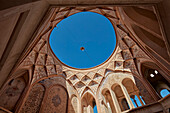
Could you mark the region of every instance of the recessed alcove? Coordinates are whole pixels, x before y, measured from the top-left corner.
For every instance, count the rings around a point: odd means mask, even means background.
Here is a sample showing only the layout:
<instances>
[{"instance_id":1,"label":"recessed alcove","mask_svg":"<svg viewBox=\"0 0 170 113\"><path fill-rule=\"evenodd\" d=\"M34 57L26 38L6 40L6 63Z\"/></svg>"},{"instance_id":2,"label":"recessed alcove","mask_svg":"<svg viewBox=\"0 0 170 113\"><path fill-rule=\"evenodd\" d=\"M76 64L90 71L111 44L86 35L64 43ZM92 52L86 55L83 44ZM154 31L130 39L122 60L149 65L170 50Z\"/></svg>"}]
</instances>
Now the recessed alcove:
<instances>
[{"instance_id":1,"label":"recessed alcove","mask_svg":"<svg viewBox=\"0 0 170 113\"><path fill-rule=\"evenodd\" d=\"M59 22L53 30L49 38L49 43L52 50L55 55L59 61L60 61L64 64L70 67L81 69L85 69L94 67L99 65L103 63L109 59L114 51L116 46L116 36L114 28L111 22L104 16L100 14L91 12L80 12L82 13L77 13L66 18Z\"/></svg>"}]
</instances>

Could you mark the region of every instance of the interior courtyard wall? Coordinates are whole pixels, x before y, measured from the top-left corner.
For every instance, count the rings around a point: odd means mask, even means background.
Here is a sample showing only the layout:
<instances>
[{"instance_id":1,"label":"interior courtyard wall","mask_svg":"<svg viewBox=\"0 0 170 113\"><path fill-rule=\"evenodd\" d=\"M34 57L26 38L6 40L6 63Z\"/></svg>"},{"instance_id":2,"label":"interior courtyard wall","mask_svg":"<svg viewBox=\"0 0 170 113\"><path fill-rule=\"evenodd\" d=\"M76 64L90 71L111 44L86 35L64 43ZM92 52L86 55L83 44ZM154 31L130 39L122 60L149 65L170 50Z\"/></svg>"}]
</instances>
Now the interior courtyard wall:
<instances>
[{"instance_id":1,"label":"interior courtyard wall","mask_svg":"<svg viewBox=\"0 0 170 113\"><path fill-rule=\"evenodd\" d=\"M37 83L38 81L44 79L45 77L48 78L53 78L52 75L57 76L62 76L66 77L66 80L60 79L58 79L64 81L64 82L60 84L60 82L53 84L59 84L66 88L67 90L66 92L68 93L67 98L71 99L73 98L69 98L73 95L76 95L77 99L75 99L78 104L78 113L81 112L80 106L81 104L81 99L82 93L81 95L79 91L75 91L78 90L75 85L70 82L66 82L67 79L68 74L65 75L67 76L64 76L62 68L55 62L54 64L54 60L51 59L52 55L48 53L47 55L47 51L43 48L46 48L46 43L45 44L45 46L40 44L39 42L39 46L37 43L36 49L35 47L33 52L31 52L33 55L33 56L29 57L32 59L30 60L24 61L27 66L28 66L29 63L37 64L36 65L32 71L35 71L34 74L35 75L34 78L30 78L35 85L31 87L30 90L29 96L24 98L26 98L26 103L23 105L22 105L24 108L21 107L21 112L27 111L28 109L28 112L33 111L37 112L38 111L40 110L42 101L44 101L44 96L46 91L46 87L40 82L41 83ZM98 88L101 89L96 91L98 92L94 94L94 96L96 99L97 108L99 113L101 112L102 113L108 112L108 111L104 109L106 108L102 94L101 86ZM146 95L148 95L147 99L145 99L147 103L150 103L155 102L155 99L153 99L153 95L150 95L151 91L148 92L149 89L141 91L144 83L140 83L139 81L143 79L138 80L137 78L134 79L133 77L131 78L137 86L142 95L148 94ZM108 84L106 85L109 90L112 91L109 85L110 84L111 84L116 80L110 81L108 80L108 76L112 76L109 74L106 76L107 75L103 75L101 76L105 76L102 82L102 87L105 86L103 83ZM160 59L159 63L161 63L161 65L159 65L161 68L162 70L162 63L167 69L168 67L166 63L168 63L165 61ZM76 112L75 107L74 105L70 104L70 109L73 109L70 111ZM44 66L46 62L47 71L48 72L44 71ZM46 82L47 87L52 86L50 85L54 83L50 83ZM38 61L34 61L35 59L31 57L35 57L34 56L38 57ZM43 38L42 39L40 42L45 42L45 41L47 39ZM39 59L42 58L45 57L48 59L45 62L44 59ZM41 92L40 95L41 96L37 96L37 93L35 92ZM120 67L118 66L114 69L117 70L121 70L119 69ZM31 106L33 106L30 103L37 106L33 107L30 111ZM112 75L113 77L116 76L117 73L116 73ZM152 55L158 59L160 58L154 55ZM118 112L120 109L117 107L116 107ZM121 77L125 75L125 73L120 75L122 76ZM6 85L4 85L3 89L5 89ZM126 74L126 78L127 77L130 75ZM48 24L49 27L46 28L50 28L50 24ZM107 79L108 81L108 83L103 81L107 81ZM93 89L91 92L95 93L94 92ZM47 75L50 76L52 77L47 77ZM31 97L35 97L34 96L36 97L32 99ZM116 105L117 105L117 103L113 103ZM37 71L40 70L41 70L41 72ZM87 93L83 92L84 93L83 95ZM24 66L23 64L20 66ZM162 56L163 58L163 55L159 55ZM113 93L110 94L114 95ZM44 32L46 30L45 28ZM131 76L133 75L134 76L132 73ZM29 75L32 76L34 76L33 75ZM38 97L40 97L39 98L35 98ZM45 37L47 36L42 36ZM166 52L168 51L163 51ZM32 62L27 62L30 61Z\"/></svg>"}]
</instances>

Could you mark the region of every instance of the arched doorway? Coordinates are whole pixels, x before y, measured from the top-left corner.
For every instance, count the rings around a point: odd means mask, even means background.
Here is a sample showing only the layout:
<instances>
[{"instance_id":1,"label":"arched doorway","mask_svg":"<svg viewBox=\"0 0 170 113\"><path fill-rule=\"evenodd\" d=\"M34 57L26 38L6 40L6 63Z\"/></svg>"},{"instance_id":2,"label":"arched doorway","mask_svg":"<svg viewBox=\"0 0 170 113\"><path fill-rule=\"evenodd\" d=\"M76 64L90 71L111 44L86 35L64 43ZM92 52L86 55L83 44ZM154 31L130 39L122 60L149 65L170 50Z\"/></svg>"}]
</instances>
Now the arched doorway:
<instances>
[{"instance_id":1,"label":"arched doorway","mask_svg":"<svg viewBox=\"0 0 170 113\"><path fill-rule=\"evenodd\" d=\"M97 109L96 104L96 102L94 98L90 93L86 93L83 97L81 101L82 101L82 113L95 113L96 111L96 107Z\"/></svg>"},{"instance_id":2,"label":"arched doorway","mask_svg":"<svg viewBox=\"0 0 170 113\"><path fill-rule=\"evenodd\" d=\"M115 84L112 86L112 89L116 96L118 102L122 112L123 111L130 109L130 108L128 104L124 94L120 86L121 85Z\"/></svg>"},{"instance_id":3,"label":"arched doorway","mask_svg":"<svg viewBox=\"0 0 170 113\"><path fill-rule=\"evenodd\" d=\"M144 104L141 98L140 99L140 94L139 90L131 79L127 78L125 78L122 82L122 83L125 87L128 93L131 98L132 102L134 106L134 107L138 107L142 105L144 105Z\"/></svg>"},{"instance_id":4,"label":"arched doorway","mask_svg":"<svg viewBox=\"0 0 170 113\"><path fill-rule=\"evenodd\" d=\"M115 113L116 112L115 108L112 97L111 96L110 91L108 89L104 89L106 90L103 90L102 95L104 96L105 100L105 104L108 112L111 113Z\"/></svg>"}]
</instances>

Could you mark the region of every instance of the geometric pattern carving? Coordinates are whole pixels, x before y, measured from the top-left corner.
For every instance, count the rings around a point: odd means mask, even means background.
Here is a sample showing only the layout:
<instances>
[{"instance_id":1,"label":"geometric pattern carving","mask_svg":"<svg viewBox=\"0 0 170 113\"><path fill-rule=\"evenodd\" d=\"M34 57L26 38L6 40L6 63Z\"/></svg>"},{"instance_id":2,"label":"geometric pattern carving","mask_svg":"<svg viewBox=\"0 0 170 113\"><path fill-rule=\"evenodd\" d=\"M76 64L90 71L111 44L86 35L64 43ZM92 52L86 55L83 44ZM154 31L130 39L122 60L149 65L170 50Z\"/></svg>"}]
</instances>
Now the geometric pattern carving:
<instances>
[{"instance_id":1,"label":"geometric pattern carving","mask_svg":"<svg viewBox=\"0 0 170 113\"><path fill-rule=\"evenodd\" d=\"M45 70L45 67L43 66L35 66L34 74L33 77L33 81L37 80L43 77L47 76L47 74Z\"/></svg>"},{"instance_id":2,"label":"geometric pattern carving","mask_svg":"<svg viewBox=\"0 0 170 113\"><path fill-rule=\"evenodd\" d=\"M95 93L93 94L96 94L98 86L98 83L95 81L91 81L89 84L90 89Z\"/></svg>"},{"instance_id":3,"label":"geometric pattern carving","mask_svg":"<svg viewBox=\"0 0 170 113\"><path fill-rule=\"evenodd\" d=\"M92 78L89 78L86 74L82 79L81 81L86 85L88 85L90 83L91 79Z\"/></svg>"},{"instance_id":4,"label":"geometric pattern carving","mask_svg":"<svg viewBox=\"0 0 170 113\"><path fill-rule=\"evenodd\" d=\"M46 64L47 65L54 65L54 61L52 57L48 55L47 57Z\"/></svg>"},{"instance_id":5,"label":"geometric pattern carving","mask_svg":"<svg viewBox=\"0 0 170 113\"><path fill-rule=\"evenodd\" d=\"M77 88L81 88L85 86L86 85L82 82L80 81L74 86Z\"/></svg>"},{"instance_id":6,"label":"geometric pattern carving","mask_svg":"<svg viewBox=\"0 0 170 113\"><path fill-rule=\"evenodd\" d=\"M132 39L129 38L131 37L126 36L124 37L125 43L129 46L127 47L131 47L136 44L135 43Z\"/></svg>"},{"instance_id":7,"label":"geometric pattern carving","mask_svg":"<svg viewBox=\"0 0 170 113\"><path fill-rule=\"evenodd\" d=\"M33 68L33 78L32 83L44 77L46 77L50 75L58 74L62 74L62 69L60 65L56 64L53 58L47 51L48 50L47 46L46 42L47 43L45 39L40 39L40 41L36 44L34 48L30 53L25 59L21 65L24 67L25 66L31 66L35 65L35 68ZM45 34L43 38L47 38Z\"/></svg>"},{"instance_id":8,"label":"geometric pattern carving","mask_svg":"<svg viewBox=\"0 0 170 113\"><path fill-rule=\"evenodd\" d=\"M115 70L122 70L123 68L123 61L116 61L115 64Z\"/></svg>"},{"instance_id":9,"label":"geometric pattern carving","mask_svg":"<svg viewBox=\"0 0 170 113\"><path fill-rule=\"evenodd\" d=\"M115 62L113 61L108 64L107 69L112 70L116 69L115 68Z\"/></svg>"},{"instance_id":10,"label":"geometric pattern carving","mask_svg":"<svg viewBox=\"0 0 170 113\"><path fill-rule=\"evenodd\" d=\"M36 59L37 55L38 54L34 51L31 51L29 55L27 57L23 62L23 65L26 66L32 65L35 64Z\"/></svg>"},{"instance_id":11,"label":"geometric pattern carving","mask_svg":"<svg viewBox=\"0 0 170 113\"><path fill-rule=\"evenodd\" d=\"M121 50L124 50L129 49L129 48L121 39L119 42L119 46Z\"/></svg>"},{"instance_id":12,"label":"geometric pattern carving","mask_svg":"<svg viewBox=\"0 0 170 113\"><path fill-rule=\"evenodd\" d=\"M50 66L46 66L47 70L47 74L49 75L53 75L56 74L55 68L54 65L48 65Z\"/></svg>"},{"instance_id":13,"label":"geometric pattern carving","mask_svg":"<svg viewBox=\"0 0 170 113\"><path fill-rule=\"evenodd\" d=\"M87 75L88 77L92 79L93 77L96 73L92 72L89 72Z\"/></svg>"},{"instance_id":14,"label":"geometric pattern carving","mask_svg":"<svg viewBox=\"0 0 170 113\"><path fill-rule=\"evenodd\" d=\"M63 73L62 72L62 67L59 65L55 65L56 69L56 73L59 74Z\"/></svg>"},{"instance_id":15,"label":"geometric pattern carving","mask_svg":"<svg viewBox=\"0 0 170 113\"><path fill-rule=\"evenodd\" d=\"M70 77L69 81L70 80L74 86L79 80L75 74L74 76Z\"/></svg>"},{"instance_id":16,"label":"geometric pattern carving","mask_svg":"<svg viewBox=\"0 0 170 113\"><path fill-rule=\"evenodd\" d=\"M132 59L133 58L129 50L125 50L122 52L124 60Z\"/></svg>"},{"instance_id":17,"label":"geometric pattern carving","mask_svg":"<svg viewBox=\"0 0 170 113\"><path fill-rule=\"evenodd\" d=\"M99 71L97 71L98 74L103 75L105 74L105 69L103 68L104 69L99 69Z\"/></svg>"},{"instance_id":18,"label":"geometric pattern carving","mask_svg":"<svg viewBox=\"0 0 170 113\"><path fill-rule=\"evenodd\" d=\"M116 54L115 59L117 61L124 61L123 57L121 52L120 52Z\"/></svg>"},{"instance_id":19,"label":"geometric pattern carving","mask_svg":"<svg viewBox=\"0 0 170 113\"><path fill-rule=\"evenodd\" d=\"M40 53L47 54L47 44L45 44L40 51ZM45 41L45 43L46 43L46 42Z\"/></svg>"},{"instance_id":20,"label":"geometric pattern carving","mask_svg":"<svg viewBox=\"0 0 170 113\"><path fill-rule=\"evenodd\" d=\"M148 58L144 52L136 45L131 48L133 56L136 58Z\"/></svg>"},{"instance_id":21,"label":"geometric pattern carving","mask_svg":"<svg viewBox=\"0 0 170 113\"><path fill-rule=\"evenodd\" d=\"M100 83L103 78L104 77L98 74L97 74L95 75L93 80L97 82L99 85Z\"/></svg>"},{"instance_id":22,"label":"geometric pattern carving","mask_svg":"<svg viewBox=\"0 0 170 113\"><path fill-rule=\"evenodd\" d=\"M99 84L97 82L93 81L92 80L89 84L89 86L93 86Z\"/></svg>"},{"instance_id":23,"label":"geometric pattern carving","mask_svg":"<svg viewBox=\"0 0 170 113\"><path fill-rule=\"evenodd\" d=\"M37 60L35 64L38 65L45 65L45 61L46 57L45 54L41 54L41 52L38 56Z\"/></svg>"},{"instance_id":24,"label":"geometric pattern carving","mask_svg":"<svg viewBox=\"0 0 170 113\"><path fill-rule=\"evenodd\" d=\"M42 47L44 43L44 40L41 39L36 45L34 48L34 50L38 52L38 50L39 52Z\"/></svg>"}]
</instances>

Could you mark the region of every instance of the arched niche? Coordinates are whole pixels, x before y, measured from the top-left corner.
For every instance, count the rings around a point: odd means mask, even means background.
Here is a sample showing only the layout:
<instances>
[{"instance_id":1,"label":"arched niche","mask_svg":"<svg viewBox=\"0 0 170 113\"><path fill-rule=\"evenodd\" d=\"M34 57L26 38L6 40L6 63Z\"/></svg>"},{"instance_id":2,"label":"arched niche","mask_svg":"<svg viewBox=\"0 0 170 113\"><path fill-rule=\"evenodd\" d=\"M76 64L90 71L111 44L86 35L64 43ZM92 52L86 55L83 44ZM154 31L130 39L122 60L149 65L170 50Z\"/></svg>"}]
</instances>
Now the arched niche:
<instances>
[{"instance_id":1,"label":"arched niche","mask_svg":"<svg viewBox=\"0 0 170 113\"><path fill-rule=\"evenodd\" d=\"M159 69L157 65L151 62L144 62L146 63L142 63L141 66L141 71L144 78L145 79L147 80L149 84L154 90L155 92L156 90L156 94L160 96L158 97L161 97L160 91L163 89L166 89L170 91L170 85L168 79L167 80L164 76L167 76L165 75L163 76L164 72L163 74L162 70Z\"/></svg>"},{"instance_id":2,"label":"arched niche","mask_svg":"<svg viewBox=\"0 0 170 113\"><path fill-rule=\"evenodd\" d=\"M38 83L36 84L33 86L32 86L28 96L26 99L26 100L21 109L19 112L20 113L38 113L40 110L41 104L44 97L45 91L45 87L41 84Z\"/></svg>"},{"instance_id":3,"label":"arched niche","mask_svg":"<svg viewBox=\"0 0 170 113\"><path fill-rule=\"evenodd\" d=\"M111 88L115 94L118 101L119 105L121 109L121 111L126 111L124 110L130 109L126 99L125 100L125 96L120 86L121 85L115 84L111 87Z\"/></svg>"},{"instance_id":4,"label":"arched niche","mask_svg":"<svg viewBox=\"0 0 170 113\"><path fill-rule=\"evenodd\" d=\"M136 86L132 80L128 78L124 78L126 79L123 79L122 83L125 87L128 93L131 98L131 100L134 106L138 107L139 103L138 105L137 102L138 100L141 106L141 104L144 105L144 104L140 97L138 88ZM137 99L135 98L137 95ZM125 106L128 107L130 106ZM124 103L125 105L125 102Z\"/></svg>"},{"instance_id":5,"label":"arched niche","mask_svg":"<svg viewBox=\"0 0 170 113\"><path fill-rule=\"evenodd\" d=\"M103 103L107 109L108 113L109 112L115 113L116 112L114 102L113 104L113 100L109 90L108 89L104 89L102 92L102 94L104 98L105 102Z\"/></svg>"},{"instance_id":6,"label":"arched niche","mask_svg":"<svg viewBox=\"0 0 170 113\"><path fill-rule=\"evenodd\" d=\"M96 102L94 97L92 95L92 93L91 95L88 91L83 97L81 101L82 105L82 113L94 113L94 107L96 106Z\"/></svg>"},{"instance_id":7,"label":"arched niche","mask_svg":"<svg viewBox=\"0 0 170 113\"><path fill-rule=\"evenodd\" d=\"M14 78L9 81L8 82L5 86L3 91L1 92L0 97L0 106L11 111L15 111L17 106L15 105L18 105L22 98L23 93L28 83L28 77L29 79L28 75L29 77L28 71L24 71L26 70L23 71L19 73L17 73L16 78Z\"/></svg>"},{"instance_id":8,"label":"arched niche","mask_svg":"<svg viewBox=\"0 0 170 113\"><path fill-rule=\"evenodd\" d=\"M44 113L65 113L67 112L68 100L68 95L66 90L63 86L59 85L56 84L56 85L51 86L46 93L46 94L43 100L43 104L41 108L41 112Z\"/></svg>"},{"instance_id":9,"label":"arched niche","mask_svg":"<svg viewBox=\"0 0 170 113\"><path fill-rule=\"evenodd\" d=\"M124 78L126 79L123 79L122 83L126 88L129 94L129 95L133 95L139 93L139 90L138 89L132 80L128 78Z\"/></svg>"}]
</instances>

